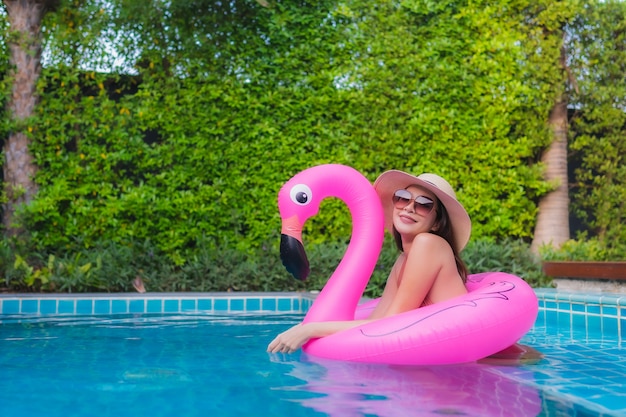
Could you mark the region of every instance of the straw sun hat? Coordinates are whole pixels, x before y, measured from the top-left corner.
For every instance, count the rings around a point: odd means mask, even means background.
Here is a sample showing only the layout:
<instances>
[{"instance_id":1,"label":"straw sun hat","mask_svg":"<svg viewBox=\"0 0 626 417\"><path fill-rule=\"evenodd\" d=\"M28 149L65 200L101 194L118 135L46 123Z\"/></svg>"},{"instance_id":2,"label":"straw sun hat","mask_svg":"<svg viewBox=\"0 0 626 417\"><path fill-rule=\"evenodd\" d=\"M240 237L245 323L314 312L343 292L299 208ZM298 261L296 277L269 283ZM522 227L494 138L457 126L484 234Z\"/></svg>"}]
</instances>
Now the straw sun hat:
<instances>
[{"instance_id":1,"label":"straw sun hat","mask_svg":"<svg viewBox=\"0 0 626 417\"><path fill-rule=\"evenodd\" d=\"M397 170L391 170L385 172L378 177L374 183L374 186L381 200L383 206L385 218L385 226L387 230L392 231L393 227L392 219L393 211L392 198L395 192L400 189L404 189L412 185L417 185L433 193L445 208L448 214L452 227L457 250L460 252L465 246L470 238L471 230L471 221L469 216L465 209L458 201L454 191L448 182L436 174L426 173L416 176Z\"/></svg>"}]
</instances>

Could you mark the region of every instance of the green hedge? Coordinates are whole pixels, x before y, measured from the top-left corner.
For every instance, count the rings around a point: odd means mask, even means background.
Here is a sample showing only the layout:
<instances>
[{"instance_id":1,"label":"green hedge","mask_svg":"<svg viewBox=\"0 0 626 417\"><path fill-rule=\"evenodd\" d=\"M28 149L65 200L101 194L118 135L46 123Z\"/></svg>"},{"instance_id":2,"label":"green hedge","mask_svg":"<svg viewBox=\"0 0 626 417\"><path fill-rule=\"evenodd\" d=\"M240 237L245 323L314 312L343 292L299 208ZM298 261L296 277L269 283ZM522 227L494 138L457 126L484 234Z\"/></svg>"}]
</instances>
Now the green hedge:
<instances>
[{"instance_id":1,"label":"green hedge","mask_svg":"<svg viewBox=\"0 0 626 417\"><path fill-rule=\"evenodd\" d=\"M48 15L43 27L49 59L37 86L41 99L35 116L19 126L6 122L3 129L25 129L32 141L31 150L40 169L36 178L40 191L35 201L18 215L29 236L15 245L30 249L4 265L8 281L37 286L31 274L61 276L58 264L71 265L78 277L64 283L53 278L39 286L75 291L92 289L125 290L134 272L170 275L172 282L159 278L157 288L197 288L204 270L221 258L247 259L253 270L257 256L270 259L263 250L281 228L275 198L282 184L302 169L322 163L341 163L353 166L373 181L383 170L433 171L451 180L474 222L472 242L531 239L538 200L552 186L542 181L541 152L551 139L545 120L555 98L563 92L565 78L559 67L562 26L581 10L574 4L545 1L507 3L448 1L439 6L430 1L374 2L355 0L339 4L333 1L271 2L270 8L251 1L135 2L113 0L105 14L99 2L62 2L57 12ZM339 250L324 242L347 241L352 226L342 202L329 200L304 229L309 243L329 257ZM145 259L145 266L132 267L115 282L95 271L117 263L104 254L116 252L123 259ZM622 234L614 209L589 214L589 224L610 237ZM592 140L603 134L580 122L581 134L575 148L591 156ZM622 176L612 176L601 197L611 204L624 193ZM599 198L584 188L586 175L601 163L590 156L584 162L578 196ZM619 167L619 146L613 146L623 126L611 125L609 140L602 148L616 151L610 160ZM242 280L233 289L266 287L252 277L246 287ZM107 51L103 37L118 49L115 57ZM150 264L146 244L160 262ZM193 277L190 282L178 274L186 268ZM125 59L126 64L118 67L114 59ZM581 203L586 214L594 208ZM616 173L610 166L602 173Z\"/></svg>"},{"instance_id":2,"label":"green hedge","mask_svg":"<svg viewBox=\"0 0 626 417\"><path fill-rule=\"evenodd\" d=\"M227 243L218 248L213 248L211 240L201 238L199 250L181 265L177 265L151 241L136 241L120 244L108 241L88 249L59 253L36 252L28 248L20 248L8 240L0 240L0 271L2 278L0 290L58 292L107 292L134 291L131 281L140 276L149 292L192 291L301 291L321 290L343 256L347 245L343 240L306 245L312 273L304 283L294 279L286 270L280 260L278 246L280 238L277 234L256 249L246 253ZM549 286L551 281L542 274L540 265L535 262L526 243L509 240L504 242L475 241L469 244L463 254L471 273L487 271L505 271L519 275L535 287ZM397 249L388 235L365 293L369 297L380 296L389 272L398 255Z\"/></svg>"},{"instance_id":3,"label":"green hedge","mask_svg":"<svg viewBox=\"0 0 626 417\"><path fill-rule=\"evenodd\" d=\"M200 241L221 249L225 242L244 252L256 250L281 227L275 200L279 189L292 175L310 166L330 162L351 165L373 180L386 169L437 172L451 181L474 221L473 238L529 238L532 234L538 197L549 188L541 179L541 166L534 163L550 137L544 122L559 78L526 64L528 43L527 34L536 23L521 24L528 9L513 9L511 15L497 15L476 5L454 4L451 9L429 10L430 5L409 1L404 8L387 1L374 6L366 2L347 3L343 9L329 0L305 7L281 2L267 9L250 2L237 2L240 8L224 10L220 23L233 33L229 48L192 42L199 29L186 26L181 16L193 12L184 5L168 14L119 9L115 28L136 33L132 41L142 54L134 76L86 71L65 63L85 60L66 38L78 43L80 31L101 28L109 14L90 14L90 19L80 18L91 9L64 9L50 16L50 46L55 65L46 67L39 83L41 102L28 128L39 170L37 181L41 187L36 200L21 213L21 220L38 250L69 250L77 240L87 249L105 240L121 245L148 239L178 266L198 251ZM340 202L328 201L306 230L313 243L349 237L350 219ZM173 45L155 43L159 35L144 19L167 19L176 19L169 23L191 37L167 40ZM213 34L216 15L188 16L200 28ZM554 65L559 50L546 40L543 64ZM118 44L123 54L130 44Z\"/></svg>"}]
</instances>

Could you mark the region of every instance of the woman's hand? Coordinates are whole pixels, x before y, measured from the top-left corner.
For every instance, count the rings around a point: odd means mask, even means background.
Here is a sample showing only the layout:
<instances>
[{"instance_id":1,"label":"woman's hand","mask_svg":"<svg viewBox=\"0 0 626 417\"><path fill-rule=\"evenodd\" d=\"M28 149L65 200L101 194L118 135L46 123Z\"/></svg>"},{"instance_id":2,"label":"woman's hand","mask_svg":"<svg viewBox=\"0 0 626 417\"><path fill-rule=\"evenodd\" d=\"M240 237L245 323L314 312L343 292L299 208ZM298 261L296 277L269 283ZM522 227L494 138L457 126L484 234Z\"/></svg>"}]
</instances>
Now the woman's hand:
<instances>
[{"instance_id":1,"label":"woman's hand","mask_svg":"<svg viewBox=\"0 0 626 417\"><path fill-rule=\"evenodd\" d=\"M267 351L271 353L283 352L284 353L293 353L312 338L321 338L366 323L372 320L349 320L351 321L321 322L311 322L304 324L301 323L278 335L268 346Z\"/></svg>"},{"instance_id":2,"label":"woman's hand","mask_svg":"<svg viewBox=\"0 0 626 417\"><path fill-rule=\"evenodd\" d=\"M312 323L304 324L301 323L278 335L268 346L267 351L270 353L276 353L280 352L285 353L292 353L296 351L312 337Z\"/></svg>"}]
</instances>

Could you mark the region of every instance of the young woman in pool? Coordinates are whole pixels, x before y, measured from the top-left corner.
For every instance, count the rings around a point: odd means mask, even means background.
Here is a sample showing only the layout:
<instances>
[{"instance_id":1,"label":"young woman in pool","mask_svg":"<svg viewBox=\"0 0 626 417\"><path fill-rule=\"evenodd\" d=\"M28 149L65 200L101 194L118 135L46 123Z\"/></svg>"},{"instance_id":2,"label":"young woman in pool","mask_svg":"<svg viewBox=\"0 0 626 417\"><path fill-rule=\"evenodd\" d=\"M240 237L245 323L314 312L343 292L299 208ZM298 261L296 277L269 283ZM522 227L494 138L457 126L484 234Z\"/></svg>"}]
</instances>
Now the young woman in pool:
<instances>
[{"instance_id":1,"label":"young woman in pool","mask_svg":"<svg viewBox=\"0 0 626 417\"><path fill-rule=\"evenodd\" d=\"M380 175L374 185L383 205L386 228L391 231L401 253L391 270L380 302L367 320L316 322L299 324L280 334L268 345L268 352L275 353L279 352L288 353L294 352L310 339L322 337L374 320L408 311L426 305L439 302L467 293L465 285L467 270L459 255L469 239L471 231L471 221L466 211L458 201L450 184L438 175L426 173L417 177L401 171L391 170Z\"/></svg>"}]
</instances>

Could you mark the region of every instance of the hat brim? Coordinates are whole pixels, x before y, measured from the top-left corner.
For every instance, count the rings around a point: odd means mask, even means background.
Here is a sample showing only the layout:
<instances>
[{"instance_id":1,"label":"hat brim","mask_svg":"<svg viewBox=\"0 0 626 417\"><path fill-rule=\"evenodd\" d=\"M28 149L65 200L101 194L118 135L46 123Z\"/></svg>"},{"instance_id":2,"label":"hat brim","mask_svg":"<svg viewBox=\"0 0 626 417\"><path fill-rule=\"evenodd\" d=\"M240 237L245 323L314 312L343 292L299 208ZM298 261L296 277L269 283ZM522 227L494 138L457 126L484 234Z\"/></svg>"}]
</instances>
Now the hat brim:
<instances>
[{"instance_id":1,"label":"hat brim","mask_svg":"<svg viewBox=\"0 0 626 417\"><path fill-rule=\"evenodd\" d=\"M471 233L471 221L467 212L457 199L442 190L432 183L421 179L416 176L397 170L391 170L385 172L378 177L374 183L374 187L379 196L383 207L385 219L385 227L390 233L393 229L393 206L391 203L393 195L397 190L406 188L411 185L417 185L433 193L445 207L448 213L452 227L456 248L460 252L466 245L469 240Z\"/></svg>"}]
</instances>

